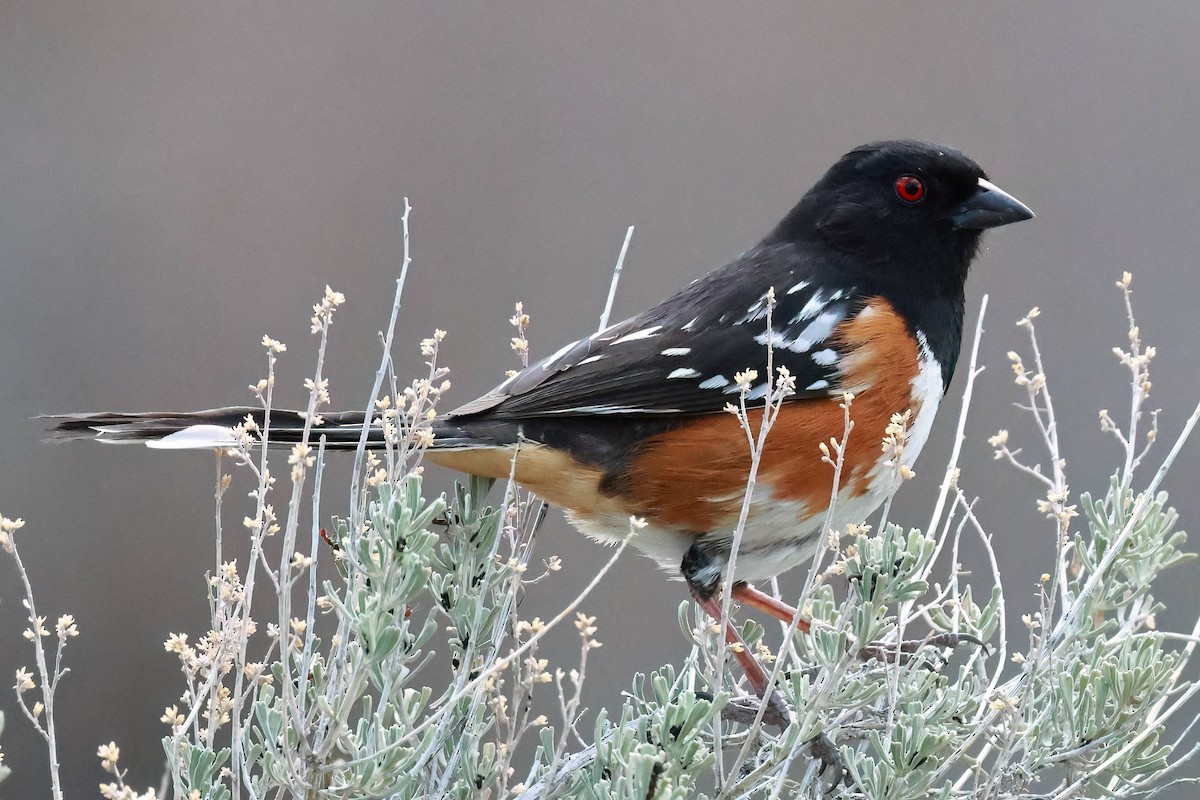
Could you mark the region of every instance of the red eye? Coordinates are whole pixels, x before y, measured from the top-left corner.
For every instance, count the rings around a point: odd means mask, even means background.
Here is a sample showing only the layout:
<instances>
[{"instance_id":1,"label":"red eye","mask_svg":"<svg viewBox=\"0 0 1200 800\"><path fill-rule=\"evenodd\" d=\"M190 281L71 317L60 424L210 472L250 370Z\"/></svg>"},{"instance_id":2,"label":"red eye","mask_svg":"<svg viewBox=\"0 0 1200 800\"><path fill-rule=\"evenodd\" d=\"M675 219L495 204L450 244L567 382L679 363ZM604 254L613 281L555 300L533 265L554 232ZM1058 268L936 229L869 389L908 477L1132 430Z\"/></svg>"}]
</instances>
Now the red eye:
<instances>
[{"instance_id":1,"label":"red eye","mask_svg":"<svg viewBox=\"0 0 1200 800\"><path fill-rule=\"evenodd\" d=\"M899 198L909 203L915 203L920 201L925 195L925 187L921 180L914 176L910 175L905 175L898 178L894 184L896 193Z\"/></svg>"}]
</instances>

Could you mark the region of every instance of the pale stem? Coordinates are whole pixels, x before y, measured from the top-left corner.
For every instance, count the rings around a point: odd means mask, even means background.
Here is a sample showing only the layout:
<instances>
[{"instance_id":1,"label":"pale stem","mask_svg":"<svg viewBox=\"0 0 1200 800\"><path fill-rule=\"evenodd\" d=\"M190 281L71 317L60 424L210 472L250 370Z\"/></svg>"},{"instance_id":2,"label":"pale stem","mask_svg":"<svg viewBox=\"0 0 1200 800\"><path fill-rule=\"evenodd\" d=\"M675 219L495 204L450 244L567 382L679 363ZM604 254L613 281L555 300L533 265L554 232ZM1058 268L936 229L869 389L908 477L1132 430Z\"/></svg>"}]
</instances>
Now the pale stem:
<instances>
[{"instance_id":1,"label":"pale stem","mask_svg":"<svg viewBox=\"0 0 1200 800\"><path fill-rule=\"evenodd\" d=\"M30 619L30 628L34 634L33 641L45 716L45 726L40 725L21 701L21 707L47 742L52 788L52 797L56 800L63 800L57 746L56 730L54 716L54 686L57 682L57 675L52 677L49 672L36 611L31 583L18 551L15 536L10 539L10 552L15 562L24 588L26 604Z\"/></svg>"},{"instance_id":2,"label":"pale stem","mask_svg":"<svg viewBox=\"0 0 1200 800\"><path fill-rule=\"evenodd\" d=\"M979 349L983 332L983 323L989 298L986 293L981 300L971 351L967 381L964 390L962 404L956 429L954 444L939 492L934 511L926 530L931 531L937 530L951 486L956 482L959 462L962 446L965 440L966 421L973 396L974 383L981 369L977 367Z\"/></svg>"},{"instance_id":3,"label":"pale stem","mask_svg":"<svg viewBox=\"0 0 1200 800\"><path fill-rule=\"evenodd\" d=\"M1071 618L1087 596L1091 594L1105 577L1113 561L1121 554L1137 523L1158 492L1159 487L1200 419L1200 403L1198 403L1175 442L1150 483L1137 499L1127 522L1087 581L1072 604L1064 610L1059 628L1069 625Z\"/></svg>"},{"instance_id":4,"label":"pale stem","mask_svg":"<svg viewBox=\"0 0 1200 800\"><path fill-rule=\"evenodd\" d=\"M306 460L313 423L319 406L324 363L332 312L317 312L320 319L319 339L317 360L304 418L304 424L300 443L293 448L297 460L292 471L292 488L284 530L284 539L280 554L278 577L277 612L280 641L279 653L281 669L285 679L281 681L280 692L283 706L290 715L302 757L311 756L312 752L300 699L296 686L291 679L292 634L291 627L292 588L295 580L292 568L292 557L296 549L301 501L308 469ZM314 491L314 506L319 504L318 494ZM241 670L239 670L238 687L240 693L241 686ZM237 664L245 664L243 648L243 658ZM285 736L284 748L290 740Z\"/></svg>"},{"instance_id":5,"label":"pale stem","mask_svg":"<svg viewBox=\"0 0 1200 800\"><path fill-rule=\"evenodd\" d=\"M390 315L388 327L383 342L383 354L365 410L363 424L355 454L351 482L349 533L351 537L356 537L361 519L361 499L359 495L359 485L366 448L375 402L378 398L390 362L393 340L405 284L411 261L409 220L411 209L407 196L404 200L404 212L401 220L403 233L403 258L400 274L396 281L396 289Z\"/></svg>"},{"instance_id":6,"label":"pale stem","mask_svg":"<svg viewBox=\"0 0 1200 800\"><path fill-rule=\"evenodd\" d=\"M504 662L519 658L527 652L545 635L575 611L606 575L628 545L630 537L627 535L617 546L612 556L577 596L561 611L552 618L541 631L537 632L522 645L509 653L494 665L478 675L459 691L448 698L440 709L400 738L385 747L377 749L369 756L344 762L346 766L352 766L410 743L441 718L479 684L493 676Z\"/></svg>"},{"instance_id":7,"label":"pale stem","mask_svg":"<svg viewBox=\"0 0 1200 800\"><path fill-rule=\"evenodd\" d=\"M631 240L634 230L634 226L629 226L621 249L613 271L605 306L600 318L598 331L604 331L609 325L609 321L623 265Z\"/></svg>"}]
</instances>

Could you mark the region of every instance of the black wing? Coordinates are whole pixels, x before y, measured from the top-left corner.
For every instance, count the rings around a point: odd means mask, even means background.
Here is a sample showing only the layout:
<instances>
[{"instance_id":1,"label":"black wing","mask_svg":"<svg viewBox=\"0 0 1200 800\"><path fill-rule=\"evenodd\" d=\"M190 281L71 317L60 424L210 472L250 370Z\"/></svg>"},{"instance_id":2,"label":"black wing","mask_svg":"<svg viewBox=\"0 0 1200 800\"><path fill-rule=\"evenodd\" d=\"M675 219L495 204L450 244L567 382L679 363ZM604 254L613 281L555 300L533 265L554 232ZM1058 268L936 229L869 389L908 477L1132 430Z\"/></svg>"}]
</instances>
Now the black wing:
<instances>
[{"instance_id":1,"label":"black wing","mask_svg":"<svg viewBox=\"0 0 1200 800\"><path fill-rule=\"evenodd\" d=\"M567 346L510 378L491 392L451 413L454 417L481 416L497 419L523 419L552 416L695 414L718 412L739 396L735 373L755 368L759 376L749 387L748 402L762 406L766 393L767 344L771 344L773 364L786 367L796 379L796 393L791 400L840 394L838 362L842 356L834 333L839 323L861 310L864 300L850 287L804 279L796 270L784 270L757 282L730 279L730 268L746 266L742 261L706 276L656 307ZM776 301L767 333L768 291L774 289Z\"/></svg>"}]
</instances>

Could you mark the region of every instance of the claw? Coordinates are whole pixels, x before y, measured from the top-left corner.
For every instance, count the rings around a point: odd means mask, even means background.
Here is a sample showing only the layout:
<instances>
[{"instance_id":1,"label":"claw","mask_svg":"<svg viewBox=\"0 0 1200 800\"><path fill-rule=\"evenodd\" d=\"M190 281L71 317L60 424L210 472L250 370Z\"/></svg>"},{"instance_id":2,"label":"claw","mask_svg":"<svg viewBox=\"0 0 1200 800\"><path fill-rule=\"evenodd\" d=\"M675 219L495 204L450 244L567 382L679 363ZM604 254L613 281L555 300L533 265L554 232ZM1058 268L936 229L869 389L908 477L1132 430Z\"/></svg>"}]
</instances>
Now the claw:
<instances>
[{"instance_id":1,"label":"claw","mask_svg":"<svg viewBox=\"0 0 1200 800\"><path fill-rule=\"evenodd\" d=\"M846 774L839 751L834 743L825 733L821 732L808 742L806 746L812 758L820 762L821 766L819 776L824 779L829 772L829 789L827 793L831 795Z\"/></svg>"},{"instance_id":2,"label":"claw","mask_svg":"<svg viewBox=\"0 0 1200 800\"><path fill-rule=\"evenodd\" d=\"M772 691L765 701L749 696L744 696L732 699L721 712L722 719L744 725L751 725L758 716L760 706L766 706L762 719L763 723L782 731L791 724L791 710L776 691Z\"/></svg>"}]
</instances>

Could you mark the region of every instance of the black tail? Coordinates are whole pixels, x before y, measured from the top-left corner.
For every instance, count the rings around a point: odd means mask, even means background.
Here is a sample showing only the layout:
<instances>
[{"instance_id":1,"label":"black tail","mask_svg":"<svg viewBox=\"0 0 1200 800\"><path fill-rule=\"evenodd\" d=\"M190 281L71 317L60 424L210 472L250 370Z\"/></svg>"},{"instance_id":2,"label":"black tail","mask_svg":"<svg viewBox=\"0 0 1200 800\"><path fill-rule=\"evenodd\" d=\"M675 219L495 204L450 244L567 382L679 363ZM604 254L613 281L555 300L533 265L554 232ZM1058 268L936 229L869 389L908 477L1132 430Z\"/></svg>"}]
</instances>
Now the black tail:
<instances>
[{"instance_id":1,"label":"black tail","mask_svg":"<svg viewBox=\"0 0 1200 800\"><path fill-rule=\"evenodd\" d=\"M55 415L41 417L56 423L50 430L52 440L68 441L89 439L109 443L140 443L168 448L177 447L182 449L229 446L234 443L233 428L251 417L260 429L268 425L263 409L250 407L225 407L194 412L140 413L105 412ZM354 449L359 443L364 416L362 412L322 413L323 424L311 427L310 440L316 442L324 435L329 449ZM270 416L268 437L271 444L290 445L299 442L303 435L305 421L303 412L273 409ZM368 440L377 443L382 442L382 431L375 426L369 432Z\"/></svg>"},{"instance_id":2,"label":"black tail","mask_svg":"<svg viewBox=\"0 0 1200 800\"><path fill-rule=\"evenodd\" d=\"M267 425L263 409L251 407L225 407L194 412L136 413L107 412L46 415L39 417L55 423L49 430L53 441L93 440L108 443L140 443L164 449L199 449L228 447L235 443L233 428L245 421L248 416L262 429ZM434 421L434 449L447 449L503 446L516 441L520 430L513 423L489 422L471 425L469 431L464 428L461 420L451 417ZM365 414L353 412L322 412L322 424L311 426L309 441L315 444L324 436L328 450L352 450L358 447ZM268 440L271 445L290 446L302 440L305 424L304 413L293 410L272 409L269 422ZM376 424L368 430L367 446L380 446L383 442L383 432Z\"/></svg>"}]
</instances>

